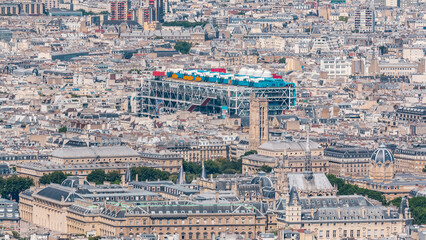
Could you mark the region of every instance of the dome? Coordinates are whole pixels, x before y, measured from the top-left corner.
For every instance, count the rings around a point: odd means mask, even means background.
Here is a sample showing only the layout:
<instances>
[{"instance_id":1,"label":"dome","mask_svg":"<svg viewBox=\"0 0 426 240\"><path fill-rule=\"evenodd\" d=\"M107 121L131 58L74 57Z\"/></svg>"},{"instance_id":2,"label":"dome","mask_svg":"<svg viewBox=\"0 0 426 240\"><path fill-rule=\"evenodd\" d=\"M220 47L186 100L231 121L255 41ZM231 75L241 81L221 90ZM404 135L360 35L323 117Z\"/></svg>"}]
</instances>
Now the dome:
<instances>
[{"instance_id":1,"label":"dome","mask_svg":"<svg viewBox=\"0 0 426 240\"><path fill-rule=\"evenodd\" d=\"M389 161L393 163L394 161L394 157L390 150L389 150L384 146L386 145L380 145L378 149L374 151L374 152L372 155L371 160L373 160L377 163L381 162L382 163Z\"/></svg>"},{"instance_id":2,"label":"dome","mask_svg":"<svg viewBox=\"0 0 426 240\"><path fill-rule=\"evenodd\" d=\"M271 72L269 70L265 70L262 75L263 78L272 78L273 77Z\"/></svg>"},{"instance_id":3,"label":"dome","mask_svg":"<svg viewBox=\"0 0 426 240\"><path fill-rule=\"evenodd\" d=\"M257 184L261 183L261 186L264 187L273 187L273 185L272 181L268 178L264 172L259 172L257 176L256 176L251 180L251 184Z\"/></svg>"},{"instance_id":4,"label":"dome","mask_svg":"<svg viewBox=\"0 0 426 240\"><path fill-rule=\"evenodd\" d=\"M254 76L259 77L261 77L263 73L263 70L262 69L258 69L254 72Z\"/></svg>"},{"instance_id":5,"label":"dome","mask_svg":"<svg viewBox=\"0 0 426 240\"><path fill-rule=\"evenodd\" d=\"M247 70L247 75L251 75L250 76L254 75L255 70L251 68Z\"/></svg>"},{"instance_id":6,"label":"dome","mask_svg":"<svg viewBox=\"0 0 426 240\"><path fill-rule=\"evenodd\" d=\"M248 69L246 67L242 67L239 72L240 75L247 75Z\"/></svg>"}]
</instances>

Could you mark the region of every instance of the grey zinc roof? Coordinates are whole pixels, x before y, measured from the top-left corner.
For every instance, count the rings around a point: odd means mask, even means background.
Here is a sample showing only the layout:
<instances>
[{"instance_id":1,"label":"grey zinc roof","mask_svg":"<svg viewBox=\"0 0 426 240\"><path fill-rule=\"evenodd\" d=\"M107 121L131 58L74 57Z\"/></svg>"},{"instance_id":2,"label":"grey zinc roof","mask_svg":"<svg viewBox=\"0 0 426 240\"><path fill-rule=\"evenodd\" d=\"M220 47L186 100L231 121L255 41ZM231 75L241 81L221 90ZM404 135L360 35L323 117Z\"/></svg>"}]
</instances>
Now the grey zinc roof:
<instances>
[{"instance_id":1,"label":"grey zinc roof","mask_svg":"<svg viewBox=\"0 0 426 240\"><path fill-rule=\"evenodd\" d=\"M273 151L284 151L284 149L291 150L293 150L304 151L306 147L306 141L297 142L287 141L269 141L259 146L259 149L263 149ZM319 144L315 142L311 141L310 142L310 148L313 149L319 149L321 148Z\"/></svg>"},{"instance_id":2,"label":"grey zinc roof","mask_svg":"<svg viewBox=\"0 0 426 240\"><path fill-rule=\"evenodd\" d=\"M295 186L298 190L305 191L316 191L327 190L331 190L334 188L333 187L329 181L324 173L313 173L313 177L311 181L306 179L304 174L302 173L288 173L289 187Z\"/></svg>"},{"instance_id":3,"label":"grey zinc roof","mask_svg":"<svg viewBox=\"0 0 426 240\"><path fill-rule=\"evenodd\" d=\"M128 147L122 146L114 146L112 147L93 147L71 148L63 148L54 150L51 154L52 157L61 158L92 158L101 157L99 158L106 157L137 157L140 155L136 151Z\"/></svg>"}]
</instances>

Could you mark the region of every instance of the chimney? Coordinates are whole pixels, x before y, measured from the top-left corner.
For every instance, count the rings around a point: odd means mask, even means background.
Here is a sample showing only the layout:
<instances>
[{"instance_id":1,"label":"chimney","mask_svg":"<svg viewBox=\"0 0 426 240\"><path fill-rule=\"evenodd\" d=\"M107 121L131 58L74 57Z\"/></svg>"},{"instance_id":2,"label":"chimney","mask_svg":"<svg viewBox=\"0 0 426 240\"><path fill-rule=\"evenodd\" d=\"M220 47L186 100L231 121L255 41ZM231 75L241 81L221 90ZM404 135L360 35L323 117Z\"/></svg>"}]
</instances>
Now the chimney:
<instances>
[{"instance_id":1,"label":"chimney","mask_svg":"<svg viewBox=\"0 0 426 240\"><path fill-rule=\"evenodd\" d=\"M121 175L121 185L123 185L124 187L125 183L125 175Z\"/></svg>"},{"instance_id":2,"label":"chimney","mask_svg":"<svg viewBox=\"0 0 426 240\"><path fill-rule=\"evenodd\" d=\"M341 209L339 205L338 210L338 219L342 218L341 217Z\"/></svg>"},{"instance_id":3,"label":"chimney","mask_svg":"<svg viewBox=\"0 0 426 240\"><path fill-rule=\"evenodd\" d=\"M366 207L362 206L362 217L364 220L365 216L365 208Z\"/></svg>"},{"instance_id":4,"label":"chimney","mask_svg":"<svg viewBox=\"0 0 426 240\"><path fill-rule=\"evenodd\" d=\"M78 180L78 185L82 186L83 184L84 186L84 178L83 177L79 177Z\"/></svg>"},{"instance_id":5,"label":"chimney","mask_svg":"<svg viewBox=\"0 0 426 240\"><path fill-rule=\"evenodd\" d=\"M138 174L136 174L135 177L135 181L138 182Z\"/></svg>"}]
</instances>

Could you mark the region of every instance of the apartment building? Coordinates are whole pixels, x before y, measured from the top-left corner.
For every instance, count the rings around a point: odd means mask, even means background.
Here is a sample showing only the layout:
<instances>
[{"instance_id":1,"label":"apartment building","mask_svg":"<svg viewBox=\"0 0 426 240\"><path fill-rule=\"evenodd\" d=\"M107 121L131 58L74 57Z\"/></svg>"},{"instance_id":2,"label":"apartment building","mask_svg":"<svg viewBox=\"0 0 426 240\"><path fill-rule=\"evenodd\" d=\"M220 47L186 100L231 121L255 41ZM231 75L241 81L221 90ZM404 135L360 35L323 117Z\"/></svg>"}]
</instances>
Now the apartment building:
<instances>
[{"instance_id":1,"label":"apartment building","mask_svg":"<svg viewBox=\"0 0 426 240\"><path fill-rule=\"evenodd\" d=\"M329 78L337 78L350 76L352 72L352 63L349 59L337 57L336 58L322 59L321 58L320 65L320 69L322 72L326 72Z\"/></svg>"}]
</instances>

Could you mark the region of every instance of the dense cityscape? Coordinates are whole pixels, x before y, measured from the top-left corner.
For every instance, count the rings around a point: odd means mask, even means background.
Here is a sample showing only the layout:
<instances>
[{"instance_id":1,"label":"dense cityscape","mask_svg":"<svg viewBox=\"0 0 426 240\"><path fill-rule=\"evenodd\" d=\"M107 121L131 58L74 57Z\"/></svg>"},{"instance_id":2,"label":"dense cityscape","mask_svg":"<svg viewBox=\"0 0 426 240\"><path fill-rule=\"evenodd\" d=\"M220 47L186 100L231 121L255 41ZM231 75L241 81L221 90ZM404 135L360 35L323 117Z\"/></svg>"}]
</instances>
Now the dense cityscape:
<instances>
[{"instance_id":1,"label":"dense cityscape","mask_svg":"<svg viewBox=\"0 0 426 240\"><path fill-rule=\"evenodd\" d=\"M344 239L425 240L426 233L426 0L56 0L0 0L0 239L35 240L188 240L337 240Z\"/></svg>"}]
</instances>

